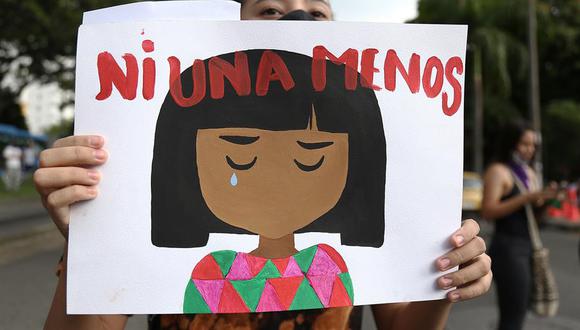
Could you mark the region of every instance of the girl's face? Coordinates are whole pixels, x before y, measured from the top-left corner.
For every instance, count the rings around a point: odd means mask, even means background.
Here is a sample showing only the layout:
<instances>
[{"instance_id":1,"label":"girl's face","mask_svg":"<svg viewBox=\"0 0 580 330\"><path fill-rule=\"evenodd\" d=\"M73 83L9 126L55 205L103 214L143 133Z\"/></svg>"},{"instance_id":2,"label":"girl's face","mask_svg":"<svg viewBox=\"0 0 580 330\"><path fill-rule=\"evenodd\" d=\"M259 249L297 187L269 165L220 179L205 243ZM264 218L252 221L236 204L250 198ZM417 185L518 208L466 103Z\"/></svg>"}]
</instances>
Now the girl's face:
<instances>
[{"instance_id":1,"label":"girl's face","mask_svg":"<svg viewBox=\"0 0 580 330\"><path fill-rule=\"evenodd\" d=\"M196 139L198 176L202 195L208 207L215 216L229 224L272 239L280 238L301 229L331 210L337 203L345 186L348 170L348 134L324 132L317 129L314 116L305 130L273 131L251 128L198 129Z\"/></svg>"},{"instance_id":2,"label":"girl's face","mask_svg":"<svg viewBox=\"0 0 580 330\"><path fill-rule=\"evenodd\" d=\"M526 161L531 161L535 153L536 146L537 142L537 137L535 132L530 130L526 130L522 135L517 145L515 150L522 159Z\"/></svg>"},{"instance_id":3,"label":"girl's face","mask_svg":"<svg viewBox=\"0 0 580 330\"><path fill-rule=\"evenodd\" d=\"M333 15L329 0L244 0L241 10L241 20L276 20L289 13L296 10L302 10L312 15L317 20L328 21L333 19Z\"/></svg>"}]
</instances>

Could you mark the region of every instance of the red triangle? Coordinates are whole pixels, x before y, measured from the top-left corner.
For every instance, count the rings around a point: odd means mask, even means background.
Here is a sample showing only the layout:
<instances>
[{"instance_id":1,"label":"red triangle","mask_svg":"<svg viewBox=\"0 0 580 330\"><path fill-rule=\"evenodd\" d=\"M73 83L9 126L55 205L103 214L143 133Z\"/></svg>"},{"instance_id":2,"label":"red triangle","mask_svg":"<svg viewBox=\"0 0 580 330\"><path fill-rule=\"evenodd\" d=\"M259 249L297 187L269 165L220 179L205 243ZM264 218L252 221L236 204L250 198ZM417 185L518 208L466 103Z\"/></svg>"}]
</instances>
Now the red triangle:
<instances>
[{"instance_id":1,"label":"red triangle","mask_svg":"<svg viewBox=\"0 0 580 330\"><path fill-rule=\"evenodd\" d=\"M318 247L324 250L335 263L343 273L348 272L348 269L343 259L340 255L335 249L328 245L324 244L319 244Z\"/></svg>"},{"instance_id":2,"label":"red triangle","mask_svg":"<svg viewBox=\"0 0 580 330\"><path fill-rule=\"evenodd\" d=\"M340 278L337 275L334 283L332 292L328 307L333 307L352 306L352 303L344 286Z\"/></svg>"},{"instance_id":3,"label":"red triangle","mask_svg":"<svg viewBox=\"0 0 580 330\"><path fill-rule=\"evenodd\" d=\"M220 299L218 310L219 313L247 313L251 312L230 282L226 280L224 286Z\"/></svg>"},{"instance_id":4,"label":"red triangle","mask_svg":"<svg viewBox=\"0 0 580 330\"><path fill-rule=\"evenodd\" d=\"M303 276L294 276L296 277L276 278L268 279L268 282L273 286L278 297L281 303L284 310L288 310L295 296L298 289L304 278Z\"/></svg>"},{"instance_id":5,"label":"red triangle","mask_svg":"<svg viewBox=\"0 0 580 330\"><path fill-rule=\"evenodd\" d=\"M280 274L284 274L286 268L290 259L290 257L286 258L274 259L271 259L272 261L275 265L280 273Z\"/></svg>"},{"instance_id":6,"label":"red triangle","mask_svg":"<svg viewBox=\"0 0 580 330\"><path fill-rule=\"evenodd\" d=\"M275 291L270 283L266 281L265 287L255 312L264 312L281 311L285 309L283 309Z\"/></svg>"},{"instance_id":7,"label":"red triangle","mask_svg":"<svg viewBox=\"0 0 580 330\"><path fill-rule=\"evenodd\" d=\"M255 276L261 271L268 259L253 256L249 254L246 254L246 260L248 265L249 265L252 276Z\"/></svg>"},{"instance_id":8,"label":"red triangle","mask_svg":"<svg viewBox=\"0 0 580 330\"><path fill-rule=\"evenodd\" d=\"M192 279L197 280L212 280L223 279L223 275L219 266L211 254L206 256L197 263L193 270L191 275Z\"/></svg>"}]
</instances>

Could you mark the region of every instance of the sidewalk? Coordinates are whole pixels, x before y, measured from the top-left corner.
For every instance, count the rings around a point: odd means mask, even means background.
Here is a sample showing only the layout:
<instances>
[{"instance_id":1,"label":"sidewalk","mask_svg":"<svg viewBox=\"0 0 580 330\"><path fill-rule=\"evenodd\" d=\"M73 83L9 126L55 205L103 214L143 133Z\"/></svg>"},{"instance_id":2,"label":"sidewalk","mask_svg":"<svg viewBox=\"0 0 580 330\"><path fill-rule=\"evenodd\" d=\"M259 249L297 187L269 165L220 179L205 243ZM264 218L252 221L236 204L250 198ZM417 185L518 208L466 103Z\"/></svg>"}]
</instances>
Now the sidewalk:
<instances>
[{"instance_id":1,"label":"sidewalk","mask_svg":"<svg viewBox=\"0 0 580 330\"><path fill-rule=\"evenodd\" d=\"M25 198L4 200L0 202L0 265L9 263L35 254L42 251L45 251L59 247L63 244L63 240L62 236L50 219L39 198Z\"/></svg>"},{"instance_id":2,"label":"sidewalk","mask_svg":"<svg viewBox=\"0 0 580 330\"><path fill-rule=\"evenodd\" d=\"M0 201L0 223L8 221L15 221L20 219L40 216L46 214L46 212L41 202L39 197L33 197L35 198L13 199Z\"/></svg>"},{"instance_id":3,"label":"sidewalk","mask_svg":"<svg viewBox=\"0 0 580 330\"><path fill-rule=\"evenodd\" d=\"M580 237L576 231L570 230L562 230L553 226L547 226L541 233L544 244L549 248L551 257L550 261L559 288L560 298L560 307L559 312L554 318L539 318L528 312L525 324L524 330L575 330L580 329L580 320L578 304L578 297L580 297L580 262L577 248ZM446 329L451 330L491 330L496 329L499 316L496 303L496 288L492 286L491 290L484 296L473 300L455 304L451 312ZM493 229L492 225L487 222L480 222L481 228L480 236L484 237L488 243Z\"/></svg>"},{"instance_id":4,"label":"sidewalk","mask_svg":"<svg viewBox=\"0 0 580 330\"><path fill-rule=\"evenodd\" d=\"M547 225L555 227L560 229L567 230L580 231L580 222L573 222L566 219L560 218L547 218L545 221Z\"/></svg>"},{"instance_id":5,"label":"sidewalk","mask_svg":"<svg viewBox=\"0 0 580 330\"><path fill-rule=\"evenodd\" d=\"M0 243L11 240L17 239L28 236L39 231L54 227L53 223L47 220L47 214L39 198L35 197L33 198L10 199L0 201Z\"/></svg>"}]
</instances>

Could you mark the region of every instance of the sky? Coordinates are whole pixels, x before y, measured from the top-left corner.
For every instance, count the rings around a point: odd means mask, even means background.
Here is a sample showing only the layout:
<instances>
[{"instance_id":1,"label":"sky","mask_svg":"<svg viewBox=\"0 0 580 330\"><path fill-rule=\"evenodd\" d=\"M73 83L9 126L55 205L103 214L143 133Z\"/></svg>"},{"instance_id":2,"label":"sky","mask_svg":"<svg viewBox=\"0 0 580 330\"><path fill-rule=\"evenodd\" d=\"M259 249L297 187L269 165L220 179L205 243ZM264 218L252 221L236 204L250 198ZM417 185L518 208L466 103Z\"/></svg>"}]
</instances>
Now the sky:
<instances>
[{"instance_id":1,"label":"sky","mask_svg":"<svg viewBox=\"0 0 580 330\"><path fill-rule=\"evenodd\" d=\"M417 11L417 4L418 0L332 0L333 9L337 20L342 21L375 21L399 23L416 17Z\"/></svg>"}]
</instances>

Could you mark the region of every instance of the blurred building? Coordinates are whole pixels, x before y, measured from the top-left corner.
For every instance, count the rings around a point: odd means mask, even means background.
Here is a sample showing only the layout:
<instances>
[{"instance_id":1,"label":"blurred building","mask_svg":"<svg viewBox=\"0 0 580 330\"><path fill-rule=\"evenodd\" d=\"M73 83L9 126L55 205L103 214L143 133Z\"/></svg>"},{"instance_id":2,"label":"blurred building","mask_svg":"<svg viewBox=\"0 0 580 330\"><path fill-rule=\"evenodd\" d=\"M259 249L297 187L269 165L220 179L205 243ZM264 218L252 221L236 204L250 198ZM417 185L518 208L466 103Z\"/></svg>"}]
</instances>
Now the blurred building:
<instances>
[{"instance_id":1,"label":"blurred building","mask_svg":"<svg viewBox=\"0 0 580 330\"><path fill-rule=\"evenodd\" d=\"M38 83L31 83L25 87L20 95L20 102L23 114L26 120L30 133L35 134L42 134L49 128L60 123L64 120L72 120L74 111L73 105L62 106L73 100L75 94L71 91L64 91L60 89L57 83L42 84Z\"/></svg>"}]
</instances>

